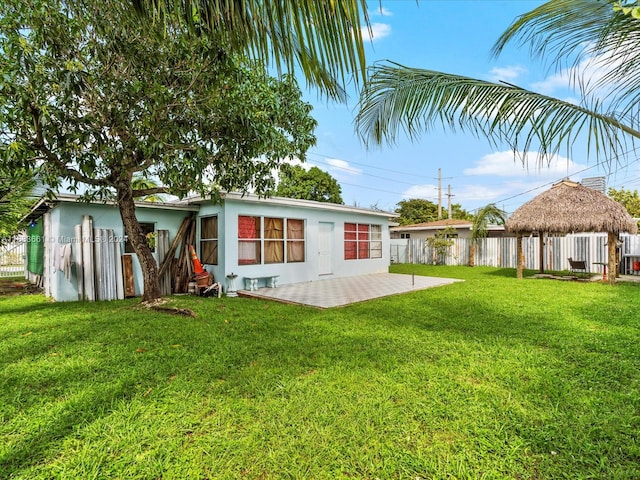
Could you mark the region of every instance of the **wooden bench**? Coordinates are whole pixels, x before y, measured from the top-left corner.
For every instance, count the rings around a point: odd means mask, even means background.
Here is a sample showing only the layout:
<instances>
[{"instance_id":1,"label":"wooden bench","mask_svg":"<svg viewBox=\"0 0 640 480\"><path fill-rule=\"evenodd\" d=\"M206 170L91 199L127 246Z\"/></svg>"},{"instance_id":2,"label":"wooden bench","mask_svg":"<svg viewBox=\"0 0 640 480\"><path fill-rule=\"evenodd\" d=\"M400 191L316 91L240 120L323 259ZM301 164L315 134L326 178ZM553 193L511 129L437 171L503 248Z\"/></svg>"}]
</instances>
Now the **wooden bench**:
<instances>
[{"instance_id":1,"label":"wooden bench","mask_svg":"<svg viewBox=\"0 0 640 480\"><path fill-rule=\"evenodd\" d=\"M245 290L254 291L258 289L258 281L263 278L266 279L267 287L270 288L277 288L277 284L279 275L263 275L265 276L249 277L244 277L245 286Z\"/></svg>"},{"instance_id":2,"label":"wooden bench","mask_svg":"<svg viewBox=\"0 0 640 480\"><path fill-rule=\"evenodd\" d=\"M568 259L570 266L569 273L574 274L579 272L584 274L584 275L589 277L590 273L586 262L582 260L573 260L570 256Z\"/></svg>"}]
</instances>

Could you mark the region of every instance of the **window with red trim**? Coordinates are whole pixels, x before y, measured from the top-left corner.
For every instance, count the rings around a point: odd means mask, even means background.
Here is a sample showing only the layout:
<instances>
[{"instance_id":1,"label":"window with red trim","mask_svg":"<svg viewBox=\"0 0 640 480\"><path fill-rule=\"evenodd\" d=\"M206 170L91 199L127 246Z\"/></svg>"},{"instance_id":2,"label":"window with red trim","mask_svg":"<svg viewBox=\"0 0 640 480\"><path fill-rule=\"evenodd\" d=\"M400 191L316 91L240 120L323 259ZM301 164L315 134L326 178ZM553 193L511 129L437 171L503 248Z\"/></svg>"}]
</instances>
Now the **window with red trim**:
<instances>
[{"instance_id":1,"label":"window with red trim","mask_svg":"<svg viewBox=\"0 0 640 480\"><path fill-rule=\"evenodd\" d=\"M238 265L257 264L261 263L261 240L260 236L261 226L261 218L252 216L238 216L238 237L239 241L238 248Z\"/></svg>"},{"instance_id":2,"label":"window with red trim","mask_svg":"<svg viewBox=\"0 0 640 480\"><path fill-rule=\"evenodd\" d=\"M344 256L345 260L349 260L375 258L382 258L382 229L381 225L346 223L344 225Z\"/></svg>"},{"instance_id":3,"label":"window with red trim","mask_svg":"<svg viewBox=\"0 0 640 480\"><path fill-rule=\"evenodd\" d=\"M268 217L248 216L238 216L238 261L239 265L305 262L305 233L304 220Z\"/></svg>"}]
</instances>

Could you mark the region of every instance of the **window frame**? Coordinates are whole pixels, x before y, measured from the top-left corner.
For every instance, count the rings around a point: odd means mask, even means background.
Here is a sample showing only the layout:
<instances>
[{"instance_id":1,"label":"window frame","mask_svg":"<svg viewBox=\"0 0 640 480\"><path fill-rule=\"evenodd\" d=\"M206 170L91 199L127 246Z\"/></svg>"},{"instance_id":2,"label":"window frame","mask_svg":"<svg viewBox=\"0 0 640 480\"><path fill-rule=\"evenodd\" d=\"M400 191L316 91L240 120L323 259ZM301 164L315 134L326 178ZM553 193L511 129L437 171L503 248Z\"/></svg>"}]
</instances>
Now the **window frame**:
<instances>
[{"instance_id":1,"label":"window frame","mask_svg":"<svg viewBox=\"0 0 640 480\"><path fill-rule=\"evenodd\" d=\"M200 258L203 264L212 265L219 265L219 219L218 215L208 215L200 217ZM202 233L206 230L203 227L203 222L211 220L211 219L215 219L215 237L204 237ZM214 262L210 262L205 253L205 244L215 244L214 250L215 252L215 257Z\"/></svg>"},{"instance_id":2,"label":"window frame","mask_svg":"<svg viewBox=\"0 0 640 480\"><path fill-rule=\"evenodd\" d=\"M146 236L150 233L157 233L156 226L156 222L138 222L142 230L144 235ZM132 245L127 235L125 239L124 249L123 250L125 254L136 254L135 250ZM156 252L155 243L154 246L149 246L152 253Z\"/></svg>"},{"instance_id":3,"label":"window frame","mask_svg":"<svg viewBox=\"0 0 640 480\"><path fill-rule=\"evenodd\" d=\"M251 265L265 265L299 263L306 263L306 247L307 243L306 232L306 219L260 215L238 215L238 266ZM241 224L244 218L254 218L258 224L255 230L256 237L241 236ZM248 251L247 244L255 245L253 258L246 257L242 258L240 253L244 250ZM294 230L290 230L289 223L301 225L302 228L294 231L301 232L301 238L292 238L291 234ZM298 247L301 243L302 248Z\"/></svg>"},{"instance_id":4,"label":"window frame","mask_svg":"<svg viewBox=\"0 0 640 480\"><path fill-rule=\"evenodd\" d=\"M344 256L344 260L358 260L379 259L383 258L383 249L382 224L372 224L353 222L344 222L343 226L344 230L343 236Z\"/></svg>"}]
</instances>

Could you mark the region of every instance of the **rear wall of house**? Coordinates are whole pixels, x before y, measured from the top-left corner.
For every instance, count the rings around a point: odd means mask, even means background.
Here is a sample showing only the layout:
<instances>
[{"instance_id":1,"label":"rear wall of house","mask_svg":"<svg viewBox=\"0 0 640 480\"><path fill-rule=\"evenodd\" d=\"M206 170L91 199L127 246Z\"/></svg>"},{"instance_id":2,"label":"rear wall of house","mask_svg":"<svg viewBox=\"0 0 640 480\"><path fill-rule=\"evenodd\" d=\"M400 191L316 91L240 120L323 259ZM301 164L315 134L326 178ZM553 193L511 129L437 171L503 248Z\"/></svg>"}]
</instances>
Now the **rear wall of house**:
<instances>
[{"instance_id":1,"label":"rear wall of house","mask_svg":"<svg viewBox=\"0 0 640 480\"><path fill-rule=\"evenodd\" d=\"M77 269L74 265L71 270L71 276L68 280L62 271L53 271L53 257L59 244L72 242L72 249L79 248L78 244L73 242L75 225L81 224L84 215L92 216L93 228L113 229L113 240L120 242L122 255L125 251L125 238L124 229L118 208L113 205L109 205L63 202L54 207L49 213L50 225L49 238L46 238L46 260L49 264L47 283L47 293L57 301L73 301L78 300L78 282ZM160 229L169 230L170 242L174 238L184 218L190 214L186 211L144 207L136 209L136 215L140 223L153 223L156 231ZM141 295L143 291L142 272L136 254L131 253L134 275L135 296Z\"/></svg>"},{"instance_id":2,"label":"rear wall of house","mask_svg":"<svg viewBox=\"0 0 640 480\"><path fill-rule=\"evenodd\" d=\"M226 275L237 274L237 288L244 288L243 277L258 277L279 275L279 284L283 285L323 279L375 273L387 272L390 263L389 254L389 238L388 221L386 217L356 212L337 211L320 208L312 208L227 199L223 208L219 206L205 205L201 207L200 216L219 215L219 258L218 265L208 267L217 279L226 282ZM304 220L305 230L305 257L303 262L264 263L264 259L259 263L246 265L239 261L238 217L247 216ZM345 260L345 223L366 224L380 226L382 241L382 257ZM320 255L324 255L325 263L321 264ZM262 281L258 286L265 286L266 282ZM321 237L325 240L321 246ZM328 247L330 255L326 255Z\"/></svg>"}]
</instances>

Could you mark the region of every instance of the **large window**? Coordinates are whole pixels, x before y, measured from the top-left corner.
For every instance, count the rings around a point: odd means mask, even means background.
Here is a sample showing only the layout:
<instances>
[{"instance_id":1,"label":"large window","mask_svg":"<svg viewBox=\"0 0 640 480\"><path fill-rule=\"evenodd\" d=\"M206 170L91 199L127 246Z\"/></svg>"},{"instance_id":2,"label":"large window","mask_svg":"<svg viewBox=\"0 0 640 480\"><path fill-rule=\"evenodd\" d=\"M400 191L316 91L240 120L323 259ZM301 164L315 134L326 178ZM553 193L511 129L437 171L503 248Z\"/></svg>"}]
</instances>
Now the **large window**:
<instances>
[{"instance_id":1,"label":"large window","mask_svg":"<svg viewBox=\"0 0 640 480\"><path fill-rule=\"evenodd\" d=\"M345 260L349 260L375 258L382 258L382 230L381 225L360 224L352 223L344 223L344 256Z\"/></svg>"},{"instance_id":2,"label":"large window","mask_svg":"<svg viewBox=\"0 0 640 480\"><path fill-rule=\"evenodd\" d=\"M286 237L287 241L287 262L291 263L298 262L305 262L305 246L304 225L304 221L299 219L287 219L287 233Z\"/></svg>"},{"instance_id":3,"label":"large window","mask_svg":"<svg viewBox=\"0 0 640 480\"><path fill-rule=\"evenodd\" d=\"M305 261L305 247L304 220L270 217L238 216L239 265L255 264L292 263Z\"/></svg>"},{"instance_id":4,"label":"large window","mask_svg":"<svg viewBox=\"0 0 640 480\"><path fill-rule=\"evenodd\" d=\"M202 217L200 221L200 239L200 259L203 264L216 265L218 264L218 216L211 216L209 217Z\"/></svg>"},{"instance_id":5,"label":"large window","mask_svg":"<svg viewBox=\"0 0 640 480\"><path fill-rule=\"evenodd\" d=\"M238 250L238 259L240 265L255 264L261 263L261 217L245 216L239 216L238 221L238 237L239 241Z\"/></svg>"}]
</instances>

